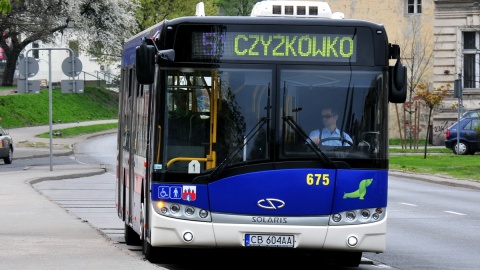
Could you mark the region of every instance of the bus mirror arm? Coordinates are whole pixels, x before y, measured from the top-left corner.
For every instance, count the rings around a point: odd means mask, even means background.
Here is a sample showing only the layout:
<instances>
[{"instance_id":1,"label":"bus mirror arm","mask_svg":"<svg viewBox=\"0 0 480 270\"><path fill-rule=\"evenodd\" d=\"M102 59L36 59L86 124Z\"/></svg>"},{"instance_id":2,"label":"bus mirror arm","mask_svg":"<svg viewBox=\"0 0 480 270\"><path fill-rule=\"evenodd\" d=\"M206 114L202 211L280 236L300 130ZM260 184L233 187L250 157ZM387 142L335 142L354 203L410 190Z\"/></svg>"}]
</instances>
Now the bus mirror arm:
<instances>
[{"instance_id":1,"label":"bus mirror arm","mask_svg":"<svg viewBox=\"0 0 480 270\"><path fill-rule=\"evenodd\" d=\"M170 49L166 50L161 50L157 52L157 54L159 61L172 62L174 62L175 58L175 52L173 49Z\"/></svg>"},{"instance_id":2,"label":"bus mirror arm","mask_svg":"<svg viewBox=\"0 0 480 270\"><path fill-rule=\"evenodd\" d=\"M159 50L155 42L150 38L144 38L146 37L142 38L142 44L153 46L157 55L159 60L162 60L170 62L174 62L175 58L175 51L172 49L163 50Z\"/></svg>"},{"instance_id":3,"label":"bus mirror arm","mask_svg":"<svg viewBox=\"0 0 480 270\"><path fill-rule=\"evenodd\" d=\"M142 40L142 44L150 45L151 46L155 47L155 49L158 53L159 50L154 41L152 40L154 39L143 37Z\"/></svg>"}]
</instances>

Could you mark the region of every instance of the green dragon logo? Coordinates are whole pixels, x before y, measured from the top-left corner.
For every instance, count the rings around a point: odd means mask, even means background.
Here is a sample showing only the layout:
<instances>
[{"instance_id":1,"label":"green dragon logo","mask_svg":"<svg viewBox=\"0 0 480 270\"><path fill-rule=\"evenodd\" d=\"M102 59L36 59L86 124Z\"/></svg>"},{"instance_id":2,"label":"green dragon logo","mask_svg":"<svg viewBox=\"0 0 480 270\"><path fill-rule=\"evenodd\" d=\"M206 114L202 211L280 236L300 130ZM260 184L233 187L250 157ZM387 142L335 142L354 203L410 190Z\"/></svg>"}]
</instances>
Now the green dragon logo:
<instances>
[{"instance_id":1,"label":"green dragon logo","mask_svg":"<svg viewBox=\"0 0 480 270\"><path fill-rule=\"evenodd\" d=\"M359 189L353 192L348 193L344 193L343 199L344 198L358 198L361 200L363 200L365 195L366 195L368 185L369 187L373 181L373 179L363 179L359 184Z\"/></svg>"}]
</instances>

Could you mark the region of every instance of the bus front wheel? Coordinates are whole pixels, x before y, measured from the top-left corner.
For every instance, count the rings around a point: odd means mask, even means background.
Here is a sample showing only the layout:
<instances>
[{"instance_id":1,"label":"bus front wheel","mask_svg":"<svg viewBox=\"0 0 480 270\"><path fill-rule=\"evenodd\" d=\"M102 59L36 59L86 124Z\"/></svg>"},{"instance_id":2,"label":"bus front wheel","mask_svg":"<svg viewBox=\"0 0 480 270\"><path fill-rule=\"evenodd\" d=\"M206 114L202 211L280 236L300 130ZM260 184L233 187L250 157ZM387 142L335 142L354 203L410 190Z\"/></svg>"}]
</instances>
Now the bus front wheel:
<instances>
[{"instance_id":1,"label":"bus front wheel","mask_svg":"<svg viewBox=\"0 0 480 270\"><path fill-rule=\"evenodd\" d=\"M336 266L343 267L357 267L360 265L362 256L362 252L337 252L339 253L335 254L334 261L335 259L334 263Z\"/></svg>"},{"instance_id":2,"label":"bus front wheel","mask_svg":"<svg viewBox=\"0 0 480 270\"><path fill-rule=\"evenodd\" d=\"M144 237L143 242L142 251L144 255L144 258L152 263L155 263L156 261L155 250L148 241L146 237Z\"/></svg>"}]
</instances>

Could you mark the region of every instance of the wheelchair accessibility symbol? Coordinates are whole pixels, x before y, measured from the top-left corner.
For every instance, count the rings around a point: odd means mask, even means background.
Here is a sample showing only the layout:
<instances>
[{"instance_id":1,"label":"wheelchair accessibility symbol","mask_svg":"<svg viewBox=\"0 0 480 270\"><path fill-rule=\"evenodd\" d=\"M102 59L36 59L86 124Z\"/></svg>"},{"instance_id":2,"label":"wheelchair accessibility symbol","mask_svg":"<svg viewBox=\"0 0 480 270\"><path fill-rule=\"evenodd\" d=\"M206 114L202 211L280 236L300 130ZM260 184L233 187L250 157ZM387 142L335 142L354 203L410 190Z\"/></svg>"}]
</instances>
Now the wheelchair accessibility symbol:
<instances>
[{"instance_id":1,"label":"wheelchair accessibility symbol","mask_svg":"<svg viewBox=\"0 0 480 270\"><path fill-rule=\"evenodd\" d=\"M158 189L158 195L160 199L181 199L182 193L182 186L159 186Z\"/></svg>"}]
</instances>

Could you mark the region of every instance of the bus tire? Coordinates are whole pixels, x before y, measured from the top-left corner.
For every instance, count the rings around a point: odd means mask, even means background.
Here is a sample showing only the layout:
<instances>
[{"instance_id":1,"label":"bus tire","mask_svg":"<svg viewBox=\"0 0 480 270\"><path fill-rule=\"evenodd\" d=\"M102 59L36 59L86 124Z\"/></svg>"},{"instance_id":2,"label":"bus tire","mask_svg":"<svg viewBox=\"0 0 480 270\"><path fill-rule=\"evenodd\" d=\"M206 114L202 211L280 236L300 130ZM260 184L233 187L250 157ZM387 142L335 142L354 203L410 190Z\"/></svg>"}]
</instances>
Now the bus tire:
<instances>
[{"instance_id":1,"label":"bus tire","mask_svg":"<svg viewBox=\"0 0 480 270\"><path fill-rule=\"evenodd\" d=\"M126 244L127 245L139 245L141 244L139 235L126 223L125 222L124 236Z\"/></svg>"},{"instance_id":2,"label":"bus tire","mask_svg":"<svg viewBox=\"0 0 480 270\"><path fill-rule=\"evenodd\" d=\"M156 263L159 262L158 257L159 253L157 248L152 247L150 243L148 241L146 237L143 239L142 252L143 253L145 259L152 263Z\"/></svg>"},{"instance_id":3,"label":"bus tire","mask_svg":"<svg viewBox=\"0 0 480 270\"><path fill-rule=\"evenodd\" d=\"M334 262L336 266L343 267L358 267L360 264L362 256L362 252L338 252L334 258L335 262Z\"/></svg>"}]
</instances>

